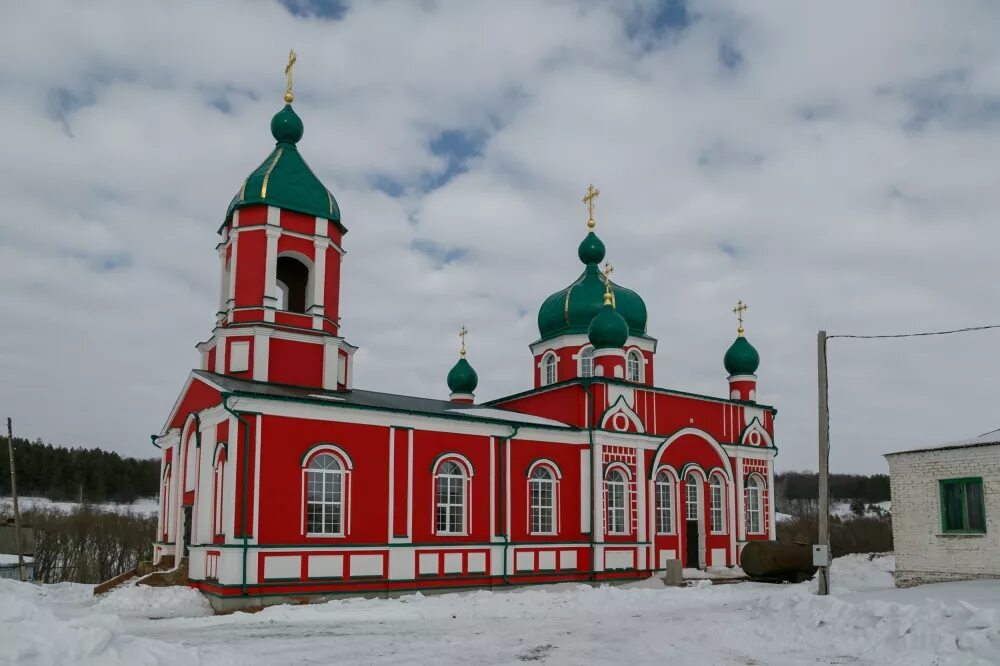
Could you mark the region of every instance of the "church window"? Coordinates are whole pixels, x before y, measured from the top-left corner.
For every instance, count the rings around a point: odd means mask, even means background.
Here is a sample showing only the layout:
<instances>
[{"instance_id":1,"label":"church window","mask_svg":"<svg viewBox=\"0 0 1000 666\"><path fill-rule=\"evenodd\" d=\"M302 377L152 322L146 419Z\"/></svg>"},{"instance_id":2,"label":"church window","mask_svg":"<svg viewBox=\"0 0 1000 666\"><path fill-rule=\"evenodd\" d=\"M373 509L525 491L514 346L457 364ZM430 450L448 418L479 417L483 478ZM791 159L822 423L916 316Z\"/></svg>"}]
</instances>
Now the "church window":
<instances>
[{"instance_id":1,"label":"church window","mask_svg":"<svg viewBox=\"0 0 1000 666\"><path fill-rule=\"evenodd\" d=\"M336 457L328 453L321 453L312 459L307 468L306 513L306 530L308 535L337 536L343 535L344 481L344 469Z\"/></svg>"},{"instance_id":2,"label":"church window","mask_svg":"<svg viewBox=\"0 0 1000 666\"><path fill-rule=\"evenodd\" d=\"M462 466L453 460L446 460L439 465L435 478L436 484L436 533L441 534L466 534L466 492L467 478Z\"/></svg>"},{"instance_id":3,"label":"church window","mask_svg":"<svg viewBox=\"0 0 1000 666\"><path fill-rule=\"evenodd\" d=\"M655 515L657 530L657 534L672 534L674 531L673 508L673 483L669 474L665 471L662 471L657 474L655 481Z\"/></svg>"},{"instance_id":4,"label":"church window","mask_svg":"<svg viewBox=\"0 0 1000 666\"><path fill-rule=\"evenodd\" d=\"M724 488L724 482L721 474L715 472L710 479L710 509L711 531L714 533L725 533Z\"/></svg>"},{"instance_id":5,"label":"church window","mask_svg":"<svg viewBox=\"0 0 1000 666\"><path fill-rule=\"evenodd\" d=\"M277 308L288 312L305 313L306 307L306 298L309 279L309 268L302 262L294 257L288 256L279 256L277 260L277 269L276 274L278 294Z\"/></svg>"},{"instance_id":6,"label":"church window","mask_svg":"<svg viewBox=\"0 0 1000 666\"><path fill-rule=\"evenodd\" d=\"M542 386L553 384L557 382L557 371L556 367L557 363L557 359L555 354L550 352L543 357L542 366Z\"/></svg>"},{"instance_id":7,"label":"church window","mask_svg":"<svg viewBox=\"0 0 1000 666\"><path fill-rule=\"evenodd\" d=\"M588 346L581 349L579 357L580 361L579 377L593 377L593 367L594 347Z\"/></svg>"},{"instance_id":8,"label":"church window","mask_svg":"<svg viewBox=\"0 0 1000 666\"><path fill-rule=\"evenodd\" d=\"M171 464L167 463L165 466L162 480L161 493L160 521L161 527L161 531L165 541L168 537L168 529L170 513L169 499L171 475Z\"/></svg>"},{"instance_id":9,"label":"church window","mask_svg":"<svg viewBox=\"0 0 1000 666\"><path fill-rule=\"evenodd\" d=\"M693 474L688 474L685 480L686 506L686 520L691 521L695 521L699 520L700 508L699 485L697 477Z\"/></svg>"},{"instance_id":10,"label":"church window","mask_svg":"<svg viewBox=\"0 0 1000 666\"><path fill-rule=\"evenodd\" d=\"M530 533L535 534L552 534L556 533L555 524L555 481L552 473L547 467L539 465L532 472L529 482L530 504Z\"/></svg>"},{"instance_id":11,"label":"church window","mask_svg":"<svg viewBox=\"0 0 1000 666\"><path fill-rule=\"evenodd\" d=\"M624 474L619 469L613 469L606 475L607 517L608 534L627 534L626 515L627 509L626 496L627 482Z\"/></svg>"},{"instance_id":12,"label":"church window","mask_svg":"<svg viewBox=\"0 0 1000 666\"><path fill-rule=\"evenodd\" d=\"M626 380L633 382L641 382L642 357L639 351L635 350L631 350L627 355L626 362Z\"/></svg>"},{"instance_id":13,"label":"church window","mask_svg":"<svg viewBox=\"0 0 1000 666\"><path fill-rule=\"evenodd\" d=\"M759 534L763 532L762 525L763 501L762 483L758 476L754 475L749 477L747 481L746 494L747 530L749 534Z\"/></svg>"},{"instance_id":14,"label":"church window","mask_svg":"<svg viewBox=\"0 0 1000 666\"><path fill-rule=\"evenodd\" d=\"M213 482L214 501L213 504L213 534L220 535L224 533L223 520L224 494L224 475L225 453L224 445L218 445L214 463Z\"/></svg>"},{"instance_id":15,"label":"church window","mask_svg":"<svg viewBox=\"0 0 1000 666\"><path fill-rule=\"evenodd\" d=\"M984 499L982 477L943 480L939 481L941 501L942 528L944 532L982 533L986 532Z\"/></svg>"}]
</instances>

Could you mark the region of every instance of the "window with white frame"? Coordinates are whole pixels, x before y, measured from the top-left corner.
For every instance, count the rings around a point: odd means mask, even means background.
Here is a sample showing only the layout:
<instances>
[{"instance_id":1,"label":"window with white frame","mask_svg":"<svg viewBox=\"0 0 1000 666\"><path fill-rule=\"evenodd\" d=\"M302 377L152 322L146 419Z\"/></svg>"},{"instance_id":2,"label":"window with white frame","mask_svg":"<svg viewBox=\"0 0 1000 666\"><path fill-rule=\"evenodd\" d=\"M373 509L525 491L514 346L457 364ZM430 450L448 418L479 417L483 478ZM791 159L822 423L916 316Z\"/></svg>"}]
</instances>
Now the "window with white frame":
<instances>
[{"instance_id":1,"label":"window with white frame","mask_svg":"<svg viewBox=\"0 0 1000 666\"><path fill-rule=\"evenodd\" d=\"M557 379L557 359L555 354L550 352L543 357L542 366L542 386L556 383Z\"/></svg>"},{"instance_id":2,"label":"window with white frame","mask_svg":"<svg viewBox=\"0 0 1000 666\"><path fill-rule=\"evenodd\" d=\"M435 479L436 483L436 533L441 534L465 534L466 482L466 475L461 465L454 461L448 460L439 465Z\"/></svg>"},{"instance_id":3,"label":"window with white frame","mask_svg":"<svg viewBox=\"0 0 1000 666\"><path fill-rule=\"evenodd\" d=\"M627 482L625 476L619 469L613 469L606 476L607 514L607 528L609 534L627 534L626 516L627 498L626 500Z\"/></svg>"},{"instance_id":4,"label":"window with white frame","mask_svg":"<svg viewBox=\"0 0 1000 666\"><path fill-rule=\"evenodd\" d=\"M555 480L553 474L547 467L539 465L532 472L529 481L530 507L530 533L535 534L552 534L556 533L555 524Z\"/></svg>"},{"instance_id":5,"label":"window with white frame","mask_svg":"<svg viewBox=\"0 0 1000 666\"><path fill-rule=\"evenodd\" d=\"M586 347L582 348L579 354L579 377L593 377L593 367L594 349L591 345Z\"/></svg>"},{"instance_id":6,"label":"window with white frame","mask_svg":"<svg viewBox=\"0 0 1000 666\"><path fill-rule=\"evenodd\" d=\"M643 360L640 352L634 349L628 352L626 359L626 377L627 381L636 382L641 382L642 372L642 364Z\"/></svg>"},{"instance_id":7,"label":"window with white frame","mask_svg":"<svg viewBox=\"0 0 1000 666\"><path fill-rule=\"evenodd\" d=\"M224 470L225 456L224 449L220 449L216 455L214 470L214 496L213 519L213 534L218 535L223 534L223 510L224 488Z\"/></svg>"},{"instance_id":8,"label":"window with white frame","mask_svg":"<svg viewBox=\"0 0 1000 666\"><path fill-rule=\"evenodd\" d=\"M700 507L699 486L697 477L693 473L689 473L685 480L686 508L686 520L691 521L695 521L699 519Z\"/></svg>"},{"instance_id":9,"label":"window with white frame","mask_svg":"<svg viewBox=\"0 0 1000 666\"><path fill-rule=\"evenodd\" d=\"M307 479L306 500L306 532L311 535L334 536L343 535L344 479L344 470L342 464L333 454L322 453L311 459L306 472Z\"/></svg>"},{"instance_id":10,"label":"window with white frame","mask_svg":"<svg viewBox=\"0 0 1000 666\"><path fill-rule=\"evenodd\" d=\"M170 492L171 464L167 463L164 469L161 491L160 524L165 541L168 534L168 527L170 514L169 497Z\"/></svg>"},{"instance_id":11,"label":"window with white frame","mask_svg":"<svg viewBox=\"0 0 1000 666\"><path fill-rule=\"evenodd\" d=\"M759 477L755 476L748 477L746 488L746 500L747 532L753 534L762 534L762 485Z\"/></svg>"},{"instance_id":12,"label":"window with white frame","mask_svg":"<svg viewBox=\"0 0 1000 666\"><path fill-rule=\"evenodd\" d=\"M655 481L655 513L657 532L659 534L672 534L674 531L673 508L673 484L672 479L666 471L662 471L657 474Z\"/></svg>"},{"instance_id":13,"label":"window with white frame","mask_svg":"<svg viewBox=\"0 0 1000 666\"><path fill-rule=\"evenodd\" d=\"M710 478L710 509L711 531L714 533L725 533L725 516L724 501L725 497L724 488L724 482L721 474L715 473Z\"/></svg>"}]
</instances>

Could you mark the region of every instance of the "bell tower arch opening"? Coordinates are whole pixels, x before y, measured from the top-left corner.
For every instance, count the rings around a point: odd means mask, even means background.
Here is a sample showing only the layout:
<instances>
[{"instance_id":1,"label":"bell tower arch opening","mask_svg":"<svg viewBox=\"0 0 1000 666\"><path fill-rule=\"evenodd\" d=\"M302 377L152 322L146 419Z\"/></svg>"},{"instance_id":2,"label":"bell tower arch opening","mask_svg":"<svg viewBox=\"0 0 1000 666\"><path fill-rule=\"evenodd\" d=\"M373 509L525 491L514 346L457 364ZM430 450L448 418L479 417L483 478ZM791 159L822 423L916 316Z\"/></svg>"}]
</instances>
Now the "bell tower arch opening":
<instances>
[{"instance_id":1,"label":"bell tower arch opening","mask_svg":"<svg viewBox=\"0 0 1000 666\"><path fill-rule=\"evenodd\" d=\"M277 309L290 312L305 313L307 306L307 296L310 290L311 272L309 265L297 256L286 254L278 257L276 265Z\"/></svg>"}]
</instances>

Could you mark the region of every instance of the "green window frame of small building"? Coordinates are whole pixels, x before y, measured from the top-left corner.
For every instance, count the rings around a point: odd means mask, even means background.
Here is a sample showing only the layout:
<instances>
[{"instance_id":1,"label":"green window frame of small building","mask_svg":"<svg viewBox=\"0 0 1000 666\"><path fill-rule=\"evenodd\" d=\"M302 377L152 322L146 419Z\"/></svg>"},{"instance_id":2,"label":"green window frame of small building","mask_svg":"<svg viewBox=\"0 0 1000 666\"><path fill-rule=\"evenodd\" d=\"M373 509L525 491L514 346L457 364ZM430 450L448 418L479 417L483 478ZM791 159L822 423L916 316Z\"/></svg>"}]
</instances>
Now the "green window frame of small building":
<instances>
[{"instance_id":1,"label":"green window frame of small building","mask_svg":"<svg viewBox=\"0 0 1000 666\"><path fill-rule=\"evenodd\" d=\"M966 478L946 479L939 480L941 511L941 527L943 533L957 533L978 534L986 532L985 503L982 477L967 477Z\"/></svg>"}]
</instances>

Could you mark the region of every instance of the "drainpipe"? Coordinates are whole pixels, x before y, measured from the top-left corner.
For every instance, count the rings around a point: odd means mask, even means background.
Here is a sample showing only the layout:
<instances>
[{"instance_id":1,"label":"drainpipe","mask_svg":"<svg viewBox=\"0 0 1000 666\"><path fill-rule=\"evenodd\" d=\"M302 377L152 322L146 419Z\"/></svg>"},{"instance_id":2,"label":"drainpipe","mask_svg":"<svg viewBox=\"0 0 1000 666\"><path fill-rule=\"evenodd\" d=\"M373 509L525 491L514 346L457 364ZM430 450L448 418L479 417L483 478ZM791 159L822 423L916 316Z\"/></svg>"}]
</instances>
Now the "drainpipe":
<instances>
[{"instance_id":1,"label":"drainpipe","mask_svg":"<svg viewBox=\"0 0 1000 666\"><path fill-rule=\"evenodd\" d=\"M502 497L501 506L501 519L504 539L503 562L502 578L505 584L510 585L507 562L510 543L510 536L507 530L507 515L506 511L507 495L505 488L506 477L504 472L505 468L505 464L511 440L515 438L521 426L510 426L512 429L512 433L502 441L500 472L501 480L501 493Z\"/></svg>"},{"instance_id":2,"label":"drainpipe","mask_svg":"<svg viewBox=\"0 0 1000 666\"><path fill-rule=\"evenodd\" d=\"M243 424L244 428L243 465L242 483L241 520L242 548L242 567L241 596L247 596L247 565L248 553L246 508L247 504L247 486L249 469L250 425L241 415L229 407L227 400L233 395L225 392L222 399L222 405L225 410Z\"/></svg>"},{"instance_id":3,"label":"drainpipe","mask_svg":"<svg viewBox=\"0 0 1000 666\"><path fill-rule=\"evenodd\" d=\"M590 453L589 479L590 487L590 515L591 519L589 539L590 558L589 577L590 582L595 579L595 566L596 544L594 537L596 525L596 494L594 472L594 447L595 443L594 436L594 417L595 401L592 380L585 379L582 386L588 396L589 402L587 425Z\"/></svg>"}]
</instances>

